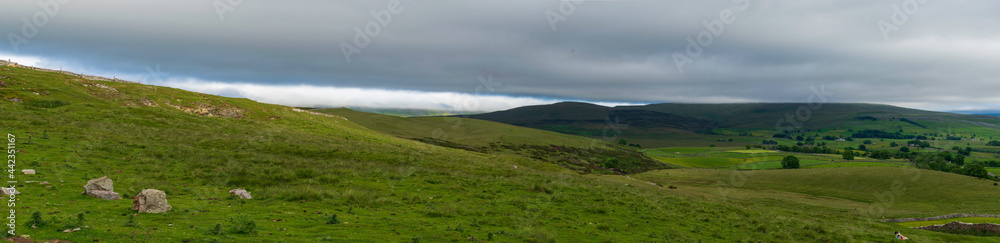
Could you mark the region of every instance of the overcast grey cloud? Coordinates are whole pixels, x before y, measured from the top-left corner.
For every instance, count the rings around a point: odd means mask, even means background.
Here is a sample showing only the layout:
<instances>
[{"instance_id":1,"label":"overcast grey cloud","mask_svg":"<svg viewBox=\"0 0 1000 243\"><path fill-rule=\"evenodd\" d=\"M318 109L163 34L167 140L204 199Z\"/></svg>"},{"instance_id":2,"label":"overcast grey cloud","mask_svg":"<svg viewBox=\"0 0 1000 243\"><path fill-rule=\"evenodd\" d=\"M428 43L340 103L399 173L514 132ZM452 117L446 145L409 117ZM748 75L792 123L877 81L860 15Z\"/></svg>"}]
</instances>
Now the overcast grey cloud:
<instances>
[{"instance_id":1,"label":"overcast grey cloud","mask_svg":"<svg viewBox=\"0 0 1000 243\"><path fill-rule=\"evenodd\" d=\"M820 84L835 94L830 101L883 103L934 110L1000 109L1000 68L1000 1L851 0L827 1L728 0L724 1L460 1L454 0L400 1L397 10L386 6L393 1L262 1L258 0L104 1L43 0L39 1L6 1L0 11L7 40L0 49L0 55L44 66L125 78L156 84L290 105L337 106L365 106L493 110L561 100L605 101L609 104L673 102L803 102ZM731 18L694 59L679 71L675 53L686 53L691 36L694 40L727 10ZM345 59L342 42L354 45L357 32L373 22L379 25L377 34L358 52ZM33 22L39 12L48 20L28 39L24 21ZM489 74L501 85L485 90L476 77ZM158 67L170 76L150 80L146 67ZM561 14L555 30L546 12ZM45 3L59 3L58 12L46 11ZM568 3L575 7L570 13L559 9ZM220 20L219 3L227 5ZM481 105L462 105L473 99Z\"/></svg>"}]
</instances>

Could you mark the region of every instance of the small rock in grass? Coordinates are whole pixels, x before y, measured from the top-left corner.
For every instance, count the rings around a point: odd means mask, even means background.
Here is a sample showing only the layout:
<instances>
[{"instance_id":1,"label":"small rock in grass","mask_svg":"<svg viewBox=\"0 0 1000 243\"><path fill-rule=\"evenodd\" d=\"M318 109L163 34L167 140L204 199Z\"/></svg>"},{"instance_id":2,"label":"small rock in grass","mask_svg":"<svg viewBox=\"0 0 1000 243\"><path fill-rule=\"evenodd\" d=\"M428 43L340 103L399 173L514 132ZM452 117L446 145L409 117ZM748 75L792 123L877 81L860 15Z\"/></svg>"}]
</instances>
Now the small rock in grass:
<instances>
[{"instance_id":1,"label":"small rock in grass","mask_svg":"<svg viewBox=\"0 0 1000 243\"><path fill-rule=\"evenodd\" d=\"M113 192L113 183L111 179L106 176L90 180L87 183L84 187L85 190L83 194L102 199L111 200L117 199L121 199L120 194Z\"/></svg>"},{"instance_id":2,"label":"small rock in grass","mask_svg":"<svg viewBox=\"0 0 1000 243\"><path fill-rule=\"evenodd\" d=\"M229 191L230 193L230 195L234 195L241 199L252 199L252 197L249 192L242 188L236 188L238 189L233 189Z\"/></svg>"},{"instance_id":3,"label":"small rock in grass","mask_svg":"<svg viewBox=\"0 0 1000 243\"><path fill-rule=\"evenodd\" d=\"M0 187L0 195L14 195L21 194L15 188L7 187Z\"/></svg>"}]
</instances>

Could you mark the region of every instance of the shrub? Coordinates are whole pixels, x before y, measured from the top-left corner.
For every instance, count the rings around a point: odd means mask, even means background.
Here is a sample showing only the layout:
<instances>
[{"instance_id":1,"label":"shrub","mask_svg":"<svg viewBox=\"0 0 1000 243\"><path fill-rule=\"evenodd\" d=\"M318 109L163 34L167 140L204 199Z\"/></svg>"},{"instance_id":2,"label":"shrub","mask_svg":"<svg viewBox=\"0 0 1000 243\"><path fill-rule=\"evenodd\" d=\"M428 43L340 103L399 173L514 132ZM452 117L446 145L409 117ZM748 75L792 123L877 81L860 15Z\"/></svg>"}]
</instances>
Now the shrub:
<instances>
[{"instance_id":1,"label":"shrub","mask_svg":"<svg viewBox=\"0 0 1000 243\"><path fill-rule=\"evenodd\" d=\"M138 227L140 226L134 219L135 214L129 214L129 216L128 221L123 225L126 227Z\"/></svg>"},{"instance_id":2,"label":"shrub","mask_svg":"<svg viewBox=\"0 0 1000 243\"><path fill-rule=\"evenodd\" d=\"M214 225L214 226L209 232L209 234L214 235L222 235L224 232L221 224L218 223Z\"/></svg>"},{"instance_id":3,"label":"shrub","mask_svg":"<svg viewBox=\"0 0 1000 243\"><path fill-rule=\"evenodd\" d=\"M237 217L230 220L231 224L230 231L234 233L243 234L252 234L256 232L256 223L245 215Z\"/></svg>"},{"instance_id":4,"label":"shrub","mask_svg":"<svg viewBox=\"0 0 1000 243\"><path fill-rule=\"evenodd\" d=\"M327 220L326 224L337 224L341 223L338 219L336 214L334 214Z\"/></svg>"},{"instance_id":5,"label":"shrub","mask_svg":"<svg viewBox=\"0 0 1000 243\"><path fill-rule=\"evenodd\" d=\"M37 211L36 211L32 213L31 219L27 222L28 226L34 226L39 227L47 225L47 223L42 217L42 216L41 212Z\"/></svg>"}]
</instances>

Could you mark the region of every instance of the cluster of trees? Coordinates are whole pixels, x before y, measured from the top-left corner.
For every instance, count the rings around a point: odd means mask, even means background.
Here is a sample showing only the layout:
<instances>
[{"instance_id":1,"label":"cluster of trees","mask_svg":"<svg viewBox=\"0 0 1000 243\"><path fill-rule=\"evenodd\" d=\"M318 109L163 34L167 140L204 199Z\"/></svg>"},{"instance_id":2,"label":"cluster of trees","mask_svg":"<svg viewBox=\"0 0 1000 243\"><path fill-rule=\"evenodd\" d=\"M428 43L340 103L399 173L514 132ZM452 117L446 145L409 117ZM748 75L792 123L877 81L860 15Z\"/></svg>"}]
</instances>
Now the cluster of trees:
<instances>
[{"instance_id":1,"label":"cluster of trees","mask_svg":"<svg viewBox=\"0 0 1000 243\"><path fill-rule=\"evenodd\" d=\"M624 139L620 139L616 142L620 145L633 147L637 148L641 148L641 145L637 144L633 144L626 142L628 141Z\"/></svg>"},{"instance_id":2,"label":"cluster of trees","mask_svg":"<svg viewBox=\"0 0 1000 243\"><path fill-rule=\"evenodd\" d=\"M824 147L820 147L812 146L808 147L800 146L776 145L771 147L772 150L776 150L783 151L801 153L810 153L833 154L838 154L841 152L832 148Z\"/></svg>"},{"instance_id":3,"label":"cluster of trees","mask_svg":"<svg viewBox=\"0 0 1000 243\"><path fill-rule=\"evenodd\" d=\"M863 130L852 134L852 137L857 138L872 138L895 139L913 139L917 137L914 135L905 135L898 132L891 133L889 132L878 130Z\"/></svg>"},{"instance_id":4,"label":"cluster of trees","mask_svg":"<svg viewBox=\"0 0 1000 243\"><path fill-rule=\"evenodd\" d=\"M963 148L956 146L955 145L952 149L957 151L958 154L966 156L970 156L973 149L970 147Z\"/></svg>"},{"instance_id":5,"label":"cluster of trees","mask_svg":"<svg viewBox=\"0 0 1000 243\"><path fill-rule=\"evenodd\" d=\"M941 171L966 175L980 178L991 179L996 179L995 177L991 177L983 164L979 163L971 163L967 165L960 161L964 160L964 156L960 155L953 156L947 152L943 152L939 153L924 153L916 155L912 160L916 168Z\"/></svg>"},{"instance_id":6,"label":"cluster of trees","mask_svg":"<svg viewBox=\"0 0 1000 243\"><path fill-rule=\"evenodd\" d=\"M874 117L870 116L859 116L855 118L855 119L863 121L866 120L877 121L878 119Z\"/></svg>"},{"instance_id":7,"label":"cluster of trees","mask_svg":"<svg viewBox=\"0 0 1000 243\"><path fill-rule=\"evenodd\" d=\"M910 145L918 146L921 148L928 148L930 147L930 143L925 141L915 140L912 140L907 142L908 147Z\"/></svg>"},{"instance_id":8,"label":"cluster of trees","mask_svg":"<svg viewBox=\"0 0 1000 243\"><path fill-rule=\"evenodd\" d=\"M993 140L995 141L991 141L986 144L988 146L1000 146L1000 141Z\"/></svg>"},{"instance_id":9,"label":"cluster of trees","mask_svg":"<svg viewBox=\"0 0 1000 243\"><path fill-rule=\"evenodd\" d=\"M969 164L981 164L987 167L1000 167L1000 161L997 161L994 160L990 161L974 161Z\"/></svg>"},{"instance_id":10,"label":"cluster of trees","mask_svg":"<svg viewBox=\"0 0 1000 243\"><path fill-rule=\"evenodd\" d=\"M900 153L904 153L905 152L898 151L894 153L886 150L873 150L868 152L867 156L874 159L885 160L891 159L894 156L905 157L906 155Z\"/></svg>"}]
</instances>

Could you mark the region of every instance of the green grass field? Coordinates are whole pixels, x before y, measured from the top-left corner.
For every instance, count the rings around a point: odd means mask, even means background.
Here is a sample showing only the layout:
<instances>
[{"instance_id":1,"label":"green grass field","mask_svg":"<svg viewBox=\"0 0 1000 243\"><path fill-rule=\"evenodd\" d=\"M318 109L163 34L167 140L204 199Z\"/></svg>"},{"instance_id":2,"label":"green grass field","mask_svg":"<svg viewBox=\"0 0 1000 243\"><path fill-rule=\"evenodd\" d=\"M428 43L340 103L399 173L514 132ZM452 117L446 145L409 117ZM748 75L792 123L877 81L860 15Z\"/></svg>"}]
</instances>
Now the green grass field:
<instances>
[{"instance_id":1,"label":"green grass field","mask_svg":"<svg viewBox=\"0 0 1000 243\"><path fill-rule=\"evenodd\" d=\"M436 127L451 141L468 145L497 142L530 144L533 136L544 139L536 143L588 147L595 140L466 120L457 126L439 118L418 118L411 132L403 127L386 128L397 132L383 132L368 126L401 122L384 117L332 112L341 115L313 114L288 107L145 85L81 80L71 76L0 66L4 87L0 87L1 129L16 137L17 169L36 169L37 175L15 174L19 192L16 203L16 233L38 241L57 239L75 242L314 242L318 241L361 242L740 242L888 242L893 231L901 231L916 242L996 242L996 238L955 235L917 230L878 221L884 217L930 216L961 212L996 213L1000 188L987 181L949 173L890 167L736 171L724 169L742 163L779 160L785 153L763 153L745 158L739 147L650 150L652 155L659 153L698 166L718 166L723 169L668 169L628 175L582 174L530 156L506 153L481 153L418 142L407 138L433 136ZM148 188L164 190L173 209L165 214L133 214L131 200L100 200L79 194L87 180L107 175L114 180L114 189L126 198ZM247 188L255 199L241 200L229 198L228 189ZM826 155L800 155L808 164L834 158ZM46 224L28 225L33 212L39 212ZM205 116L238 112L240 118ZM77 233L60 231L81 226ZM713 158L712 153L734 156ZM328 223L335 214L339 223ZM21 104L6 99L23 99Z\"/></svg>"},{"instance_id":2,"label":"green grass field","mask_svg":"<svg viewBox=\"0 0 1000 243\"><path fill-rule=\"evenodd\" d=\"M1000 214L1000 209L993 206L1000 201L1000 187L992 185L995 182L956 174L908 168L888 167L843 167L830 168L744 171L722 170L679 170L646 172L635 176L660 184L670 184L702 187L709 190L724 188L738 189L754 191L778 191L792 193L798 197L826 197L846 200L845 202L831 205L858 213L871 214L886 218L909 217L924 217L942 215L958 212L970 212L990 214Z\"/></svg>"},{"instance_id":3,"label":"green grass field","mask_svg":"<svg viewBox=\"0 0 1000 243\"><path fill-rule=\"evenodd\" d=\"M839 163L832 163L813 165L805 168L831 168L852 167L903 167L902 165L889 163L873 162L843 162Z\"/></svg>"},{"instance_id":4,"label":"green grass field","mask_svg":"<svg viewBox=\"0 0 1000 243\"><path fill-rule=\"evenodd\" d=\"M1000 175L1000 168L996 167L991 167L993 168L987 168L987 170L995 175Z\"/></svg>"},{"instance_id":5,"label":"green grass field","mask_svg":"<svg viewBox=\"0 0 1000 243\"><path fill-rule=\"evenodd\" d=\"M743 164L731 168L740 169L777 169L782 168L781 160L774 160L770 161L753 163ZM800 167L805 167L813 165L822 164L827 164L832 162L826 161L807 159L800 159Z\"/></svg>"}]
</instances>

